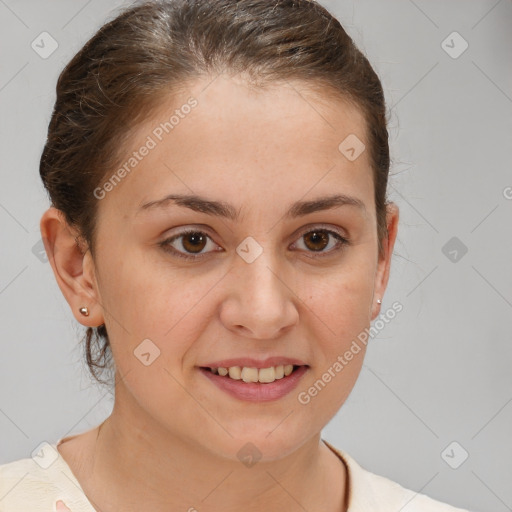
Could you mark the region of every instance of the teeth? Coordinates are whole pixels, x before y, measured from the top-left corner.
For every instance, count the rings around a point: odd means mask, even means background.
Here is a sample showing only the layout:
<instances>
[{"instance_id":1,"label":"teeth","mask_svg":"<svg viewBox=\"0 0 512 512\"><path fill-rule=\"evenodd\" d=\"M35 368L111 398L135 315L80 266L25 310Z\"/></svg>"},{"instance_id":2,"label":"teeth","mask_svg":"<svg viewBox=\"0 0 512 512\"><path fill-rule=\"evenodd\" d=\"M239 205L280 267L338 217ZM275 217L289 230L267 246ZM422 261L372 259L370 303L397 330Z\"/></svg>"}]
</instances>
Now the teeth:
<instances>
[{"instance_id":1,"label":"teeth","mask_svg":"<svg viewBox=\"0 0 512 512\"><path fill-rule=\"evenodd\" d=\"M275 368L271 367L269 368L260 369L258 373L258 381L264 383L270 383L277 379L275 379Z\"/></svg>"},{"instance_id":2,"label":"teeth","mask_svg":"<svg viewBox=\"0 0 512 512\"><path fill-rule=\"evenodd\" d=\"M230 367L229 370L229 377L235 380L240 380L241 378L241 368L237 366L233 367ZM225 370L225 368L222 369Z\"/></svg>"},{"instance_id":3,"label":"teeth","mask_svg":"<svg viewBox=\"0 0 512 512\"><path fill-rule=\"evenodd\" d=\"M223 376L229 376L229 378L236 380L242 380L247 383L253 382L270 383L280 379L291 374L293 370L293 365L289 364L290 365L282 365L260 369L248 367L244 367L236 366L227 368L223 367L215 368L210 368L211 372Z\"/></svg>"},{"instance_id":4,"label":"teeth","mask_svg":"<svg viewBox=\"0 0 512 512\"><path fill-rule=\"evenodd\" d=\"M258 382L259 378L259 373L258 369L254 368L250 368L244 367L241 372L241 377L244 382Z\"/></svg>"}]
</instances>

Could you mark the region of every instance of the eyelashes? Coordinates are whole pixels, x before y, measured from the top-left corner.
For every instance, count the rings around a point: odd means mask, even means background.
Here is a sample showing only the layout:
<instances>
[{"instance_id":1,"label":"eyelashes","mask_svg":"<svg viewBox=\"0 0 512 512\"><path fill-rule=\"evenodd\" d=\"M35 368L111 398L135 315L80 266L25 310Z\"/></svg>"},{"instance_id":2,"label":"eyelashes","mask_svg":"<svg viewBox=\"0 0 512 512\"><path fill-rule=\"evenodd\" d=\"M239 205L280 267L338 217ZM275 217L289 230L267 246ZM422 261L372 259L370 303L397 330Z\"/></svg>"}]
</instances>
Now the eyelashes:
<instances>
[{"instance_id":1,"label":"eyelashes","mask_svg":"<svg viewBox=\"0 0 512 512\"><path fill-rule=\"evenodd\" d=\"M188 244L190 241L192 247L195 245L201 244L208 239L215 245L213 241L209 235L203 231L195 229L189 229L171 237L163 241L159 244L165 251L184 259L195 260L202 259L205 255L205 253L183 253L176 249L172 244L176 241L182 239L181 244L185 250L184 240Z\"/></svg>"},{"instance_id":2,"label":"eyelashes","mask_svg":"<svg viewBox=\"0 0 512 512\"><path fill-rule=\"evenodd\" d=\"M198 261L203 259L210 254L217 252L223 252L223 249L216 249L217 245L207 233L198 229L187 229L160 242L158 244L165 252L170 254L174 257L191 261ZM350 240L334 229L321 226L315 226L302 231L297 240L292 246L296 246L298 242L303 242L304 248L299 248L299 251L304 252L306 256L313 258L321 258L331 256L340 253L346 246L350 245ZM210 246L213 250L202 252ZM308 242L304 243L304 237L307 237ZM181 246L182 251L176 247L176 245ZM329 251L323 250L330 246ZM316 247L319 243L320 248Z\"/></svg>"}]
</instances>

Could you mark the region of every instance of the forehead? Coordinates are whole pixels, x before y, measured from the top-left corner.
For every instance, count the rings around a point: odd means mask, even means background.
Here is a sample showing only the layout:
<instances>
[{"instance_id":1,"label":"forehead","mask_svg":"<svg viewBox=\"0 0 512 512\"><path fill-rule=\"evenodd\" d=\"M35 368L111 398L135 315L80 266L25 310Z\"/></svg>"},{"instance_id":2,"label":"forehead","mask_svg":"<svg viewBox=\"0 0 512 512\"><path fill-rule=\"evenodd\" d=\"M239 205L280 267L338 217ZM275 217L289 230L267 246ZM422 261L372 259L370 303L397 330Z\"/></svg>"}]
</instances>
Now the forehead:
<instances>
[{"instance_id":1,"label":"forehead","mask_svg":"<svg viewBox=\"0 0 512 512\"><path fill-rule=\"evenodd\" d=\"M334 191L347 194L358 192L368 198L372 195L372 178L367 150L352 162L340 150L340 144L350 136L355 136L362 144L366 144L366 128L361 110L342 98L313 91L304 82L294 81L276 83L260 88L251 87L244 80L221 75L198 80L178 93L164 99L151 117L135 129L126 152L125 165L131 158L133 166L124 166L128 170L100 206L104 208L115 205L128 215L134 214L142 204L171 193L183 193L230 198L232 203L242 203L250 196L255 202L284 201L289 196L295 200L311 191L313 195ZM143 157L132 156L145 146L150 148Z\"/></svg>"}]
</instances>

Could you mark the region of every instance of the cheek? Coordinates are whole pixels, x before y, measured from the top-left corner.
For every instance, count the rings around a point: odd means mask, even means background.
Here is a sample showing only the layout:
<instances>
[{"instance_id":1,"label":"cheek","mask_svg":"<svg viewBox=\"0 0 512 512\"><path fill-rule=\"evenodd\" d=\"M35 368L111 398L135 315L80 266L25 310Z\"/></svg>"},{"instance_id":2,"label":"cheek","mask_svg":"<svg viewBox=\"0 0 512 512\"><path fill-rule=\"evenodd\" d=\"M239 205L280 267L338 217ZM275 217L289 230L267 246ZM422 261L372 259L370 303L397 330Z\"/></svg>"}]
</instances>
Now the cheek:
<instances>
[{"instance_id":1,"label":"cheek","mask_svg":"<svg viewBox=\"0 0 512 512\"><path fill-rule=\"evenodd\" d=\"M134 351L143 340L150 339L158 348L162 357L159 361L169 367L176 366L190 346L205 328L214 313L207 298L209 291L215 287L222 275L215 273L204 273L193 277L191 271L186 269L162 269L158 271L155 266L141 261L137 264L132 264L127 260L120 263L103 283L104 308L113 351L129 364Z\"/></svg>"},{"instance_id":2,"label":"cheek","mask_svg":"<svg viewBox=\"0 0 512 512\"><path fill-rule=\"evenodd\" d=\"M296 393L296 399L298 410L306 413L309 421L313 417L319 428L323 428L334 416L346 401L350 394L359 376L364 359L365 350L364 345L357 354L353 355L350 361L343 359L344 350L336 351L325 366L314 373L308 381ZM336 360L339 355L343 364Z\"/></svg>"},{"instance_id":3,"label":"cheek","mask_svg":"<svg viewBox=\"0 0 512 512\"><path fill-rule=\"evenodd\" d=\"M312 332L315 339L316 364L313 368L310 376L297 393L297 399L299 410L307 410L309 416L314 418L318 425L324 425L329 422L347 399L357 380L363 364L366 350L366 343L361 341L361 333L365 333L370 323L368 305L371 300L372 287L367 285L358 273L340 273L335 280L330 280L309 293L307 306L314 314L308 313L315 326Z\"/></svg>"},{"instance_id":4,"label":"cheek","mask_svg":"<svg viewBox=\"0 0 512 512\"><path fill-rule=\"evenodd\" d=\"M304 288L303 295L308 308L316 314L319 320L323 322L330 339L335 340L339 343L356 334L370 323L370 308L374 286L373 279L375 268L365 262L361 256L356 264L351 264L347 261L336 270L331 272L320 280L304 278Z\"/></svg>"}]
</instances>

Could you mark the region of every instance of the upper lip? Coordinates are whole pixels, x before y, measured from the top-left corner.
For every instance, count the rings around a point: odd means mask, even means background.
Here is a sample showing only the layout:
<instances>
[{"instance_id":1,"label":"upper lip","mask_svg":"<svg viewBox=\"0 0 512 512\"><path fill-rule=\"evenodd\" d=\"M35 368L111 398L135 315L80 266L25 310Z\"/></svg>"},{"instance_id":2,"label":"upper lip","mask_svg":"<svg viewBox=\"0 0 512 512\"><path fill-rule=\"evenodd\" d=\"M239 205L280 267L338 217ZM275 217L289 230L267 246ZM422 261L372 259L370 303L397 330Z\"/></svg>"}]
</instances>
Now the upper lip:
<instances>
[{"instance_id":1,"label":"upper lip","mask_svg":"<svg viewBox=\"0 0 512 512\"><path fill-rule=\"evenodd\" d=\"M306 363L298 359L278 356L274 356L263 359L258 359L245 357L243 358L234 358L221 360L200 365L202 367L217 368L221 367L226 368L237 366L242 367L247 367L261 369L275 366L286 365L306 366Z\"/></svg>"}]
</instances>

